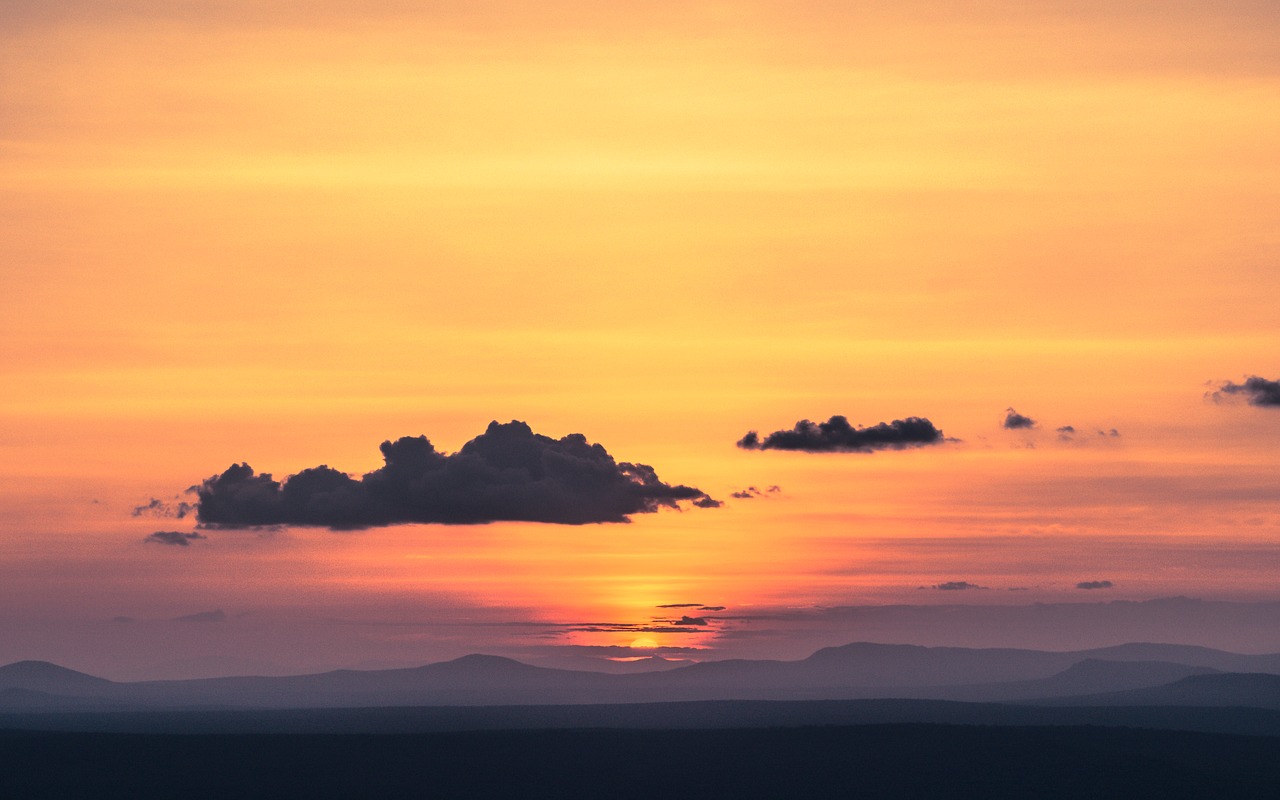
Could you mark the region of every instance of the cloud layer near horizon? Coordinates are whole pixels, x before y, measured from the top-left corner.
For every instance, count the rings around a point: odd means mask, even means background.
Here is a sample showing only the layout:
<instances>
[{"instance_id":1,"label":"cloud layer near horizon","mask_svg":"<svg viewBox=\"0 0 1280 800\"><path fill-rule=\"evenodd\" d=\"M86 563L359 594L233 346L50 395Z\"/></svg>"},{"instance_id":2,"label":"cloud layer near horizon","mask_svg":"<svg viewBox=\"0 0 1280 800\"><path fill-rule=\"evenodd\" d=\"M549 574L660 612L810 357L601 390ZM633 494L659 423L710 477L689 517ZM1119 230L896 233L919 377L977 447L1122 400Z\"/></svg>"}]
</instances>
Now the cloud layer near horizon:
<instances>
[{"instance_id":1,"label":"cloud layer near horizon","mask_svg":"<svg viewBox=\"0 0 1280 800\"><path fill-rule=\"evenodd\" d=\"M528 425L518 421L502 424L495 422L451 456L438 452L425 436L405 437L380 444L386 465L357 479L324 465L304 470L280 482L242 462L204 480L198 488L197 518L202 524L220 527L246 527L285 524L348 529L407 523L480 524L498 521L527 521L566 524L629 522L629 515L675 506L683 499L705 508L718 504L698 488L663 483L650 465L616 462L601 445L588 443L583 434L570 434L558 440L532 432Z\"/></svg>"},{"instance_id":2,"label":"cloud layer near horizon","mask_svg":"<svg viewBox=\"0 0 1280 800\"><path fill-rule=\"evenodd\" d=\"M807 419L799 421L791 430L779 430L769 434L762 439L756 431L750 431L737 442L738 448L756 450L772 449L811 452L854 452L865 453L887 449L901 449L941 443L946 440L943 434L928 418L912 417L867 427L853 427L844 416L834 415L827 422L814 423Z\"/></svg>"}]
</instances>

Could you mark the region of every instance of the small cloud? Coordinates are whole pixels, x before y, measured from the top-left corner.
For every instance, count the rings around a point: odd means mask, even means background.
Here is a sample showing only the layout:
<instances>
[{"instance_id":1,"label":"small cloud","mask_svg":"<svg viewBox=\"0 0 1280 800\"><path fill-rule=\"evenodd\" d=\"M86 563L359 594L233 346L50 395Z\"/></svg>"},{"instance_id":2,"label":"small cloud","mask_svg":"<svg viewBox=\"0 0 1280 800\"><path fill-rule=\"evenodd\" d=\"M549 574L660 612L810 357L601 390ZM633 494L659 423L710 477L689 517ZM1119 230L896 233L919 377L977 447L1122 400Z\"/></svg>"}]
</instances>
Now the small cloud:
<instances>
[{"instance_id":1,"label":"small cloud","mask_svg":"<svg viewBox=\"0 0 1280 800\"><path fill-rule=\"evenodd\" d=\"M775 431L762 439L756 431L750 431L736 443L739 448L751 450L784 450L816 453L827 452L845 452L868 453L880 450L913 448L942 443L947 440L941 431L927 418L911 417L865 427L853 427L844 416L835 415L826 422L814 423L806 419L797 422L792 429Z\"/></svg>"},{"instance_id":2,"label":"small cloud","mask_svg":"<svg viewBox=\"0 0 1280 800\"><path fill-rule=\"evenodd\" d=\"M946 591L982 590L989 588L965 581L950 581L935 585L932 588L937 590Z\"/></svg>"},{"instance_id":3,"label":"small cloud","mask_svg":"<svg viewBox=\"0 0 1280 800\"><path fill-rule=\"evenodd\" d=\"M173 618L172 621L183 622L210 623L208 622L224 622L227 617L221 609L217 610L197 613Z\"/></svg>"},{"instance_id":4,"label":"small cloud","mask_svg":"<svg viewBox=\"0 0 1280 800\"><path fill-rule=\"evenodd\" d=\"M144 516L182 519L195 511L195 505L184 501L175 502L162 500L157 498L151 498L148 503L134 507L131 511L131 516L136 517Z\"/></svg>"},{"instance_id":5,"label":"small cloud","mask_svg":"<svg viewBox=\"0 0 1280 800\"><path fill-rule=\"evenodd\" d=\"M655 607L665 609L680 608L696 608L701 607L702 604L698 603L674 603L670 604L663 604Z\"/></svg>"},{"instance_id":6,"label":"small cloud","mask_svg":"<svg viewBox=\"0 0 1280 800\"><path fill-rule=\"evenodd\" d=\"M754 486L750 486L738 491L732 492L730 496L737 499L752 499L762 497L766 497L770 494L775 494L781 492L780 487L773 485L763 491Z\"/></svg>"},{"instance_id":7,"label":"small cloud","mask_svg":"<svg viewBox=\"0 0 1280 800\"><path fill-rule=\"evenodd\" d=\"M705 617L696 617L682 616L679 620L673 621L671 624L678 626L704 626L709 625Z\"/></svg>"},{"instance_id":8,"label":"small cloud","mask_svg":"<svg viewBox=\"0 0 1280 800\"><path fill-rule=\"evenodd\" d=\"M207 537L197 532L186 533L178 531L156 531L144 538L144 542L176 546L187 547L191 541L207 539Z\"/></svg>"},{"instance_id":9,"label":"small cloud","mask_svg":"<svg viewBox=\"0 0 1280 800\"><path fill-rule=\"evenodd\" d=\"M1109 580L1096 580L1094 581L1084 581L1076 584L1076 589L1087 590L1108 589L1113 588L1114 584Z\"/></svg>"},{"instance_id":10,"label":"small cloud","mask_svg":"<svg viewBox=\"0 0 1280 800\"><path fill-rule=\"evenodd\" d=\"M1219 385L1218 389L1210 395L1215 402L1220 402L1236 396L1244 396L1251 405L1262 407L1280 407L1280 381L1266 379L1259 376L1247 376L1243 383L1225 382Z\"/></svg>"},{"instance_id":11,"label":"small cloud","mask_svg":"<svg viewBox=\"0 0 1280 800\"><path fill-rule=\"evenodd\" d=\"M722 506L723 502L712 498L709 496L704 496L692 501L692 505L701 508L717 508Z\"/></svg>"},{"instance_id":12,"label":"small cloud","mask_svg":"<svg viewBox=\"0 0 1280 800\"><path fill-rule=\"evenodd\" d=\"M1030 429L1035 428L1037 424L1036 420L1024 415L1019 414L1014 408L1010 407L1006 409L1006 416L1002 424L1003 428L1011 430L1020 429Z\"/></svg>"},{"instance_id":13,"label":"small cloud","mask_svg":"<svg viewBox=\"0 0 1280 800\"><path fill-rule=\"evenodd\" d=\"M702 606L697 610L704 611L709 611L714 612L723 611L727 608L724 606Z\"/></svg>"},{"instance_id":14,"label":"small cloud","mask_svg":"<svg viewBox=\"0 0 1280 800\"><path fill-rule=\"evenodd\" d=\"M1075 427L1067 424L1056 429L1059 439L1063 441L1072 441L1076 433Z\"/></svg>"}]
</instances>

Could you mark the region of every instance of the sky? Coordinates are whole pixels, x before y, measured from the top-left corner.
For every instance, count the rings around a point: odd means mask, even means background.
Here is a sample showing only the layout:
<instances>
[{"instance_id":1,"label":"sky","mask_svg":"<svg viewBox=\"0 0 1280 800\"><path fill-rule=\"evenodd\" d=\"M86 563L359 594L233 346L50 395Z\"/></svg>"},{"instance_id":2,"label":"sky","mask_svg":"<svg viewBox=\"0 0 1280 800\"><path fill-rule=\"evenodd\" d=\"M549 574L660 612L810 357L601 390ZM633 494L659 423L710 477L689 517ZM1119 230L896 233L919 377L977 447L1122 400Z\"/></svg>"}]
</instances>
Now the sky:
<instances>
[{"instance_id":1,"label":"sky","mask_svg":"<svg viewBox=\"0 0 1280 800\"><path fill-rule=\"evenodd\" d=\"M802 657L815 647L861 640L1067 648L1154 637L1256 650L1280 647L1243 622L1280 604L1280 322L1280 8L1268 0L1140 2L541 2L8 0L0 12L0 663L34 657L117 678L411 665L483 651L551 665L621 668L632 658ZM1050 605L1087 617L1058 638L1006 615Z\"/></svg>"}]
</instances>

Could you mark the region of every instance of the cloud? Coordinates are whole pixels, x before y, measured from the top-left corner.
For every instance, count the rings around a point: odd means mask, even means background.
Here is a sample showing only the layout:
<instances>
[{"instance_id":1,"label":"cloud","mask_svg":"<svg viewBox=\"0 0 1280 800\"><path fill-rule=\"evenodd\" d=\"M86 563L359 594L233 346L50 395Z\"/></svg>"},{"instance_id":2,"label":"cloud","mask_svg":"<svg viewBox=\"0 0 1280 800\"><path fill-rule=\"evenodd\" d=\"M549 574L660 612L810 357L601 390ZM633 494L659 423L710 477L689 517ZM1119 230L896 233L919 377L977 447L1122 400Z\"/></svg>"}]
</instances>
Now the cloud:
<instances>
[{"instance_id":1,"label":"cloud","mask_svg":"<svg viewBox=\"0 0 1280 800\"><path fill-rule=\"evenodd\" d=\"M736 443L739 448L753 450L784 450L810 452L848 452L869 453L877 450L900 449L936 444L946 441L943 433L926 418L912 417L887 423L882 422L870 427L852 427L845 416L835 415L826 422L816 424L806 419L798 421L792 430L779 430L769 434L762 440L756 431L750 431Z\"/></svg>"},{"instance_id":2,"label":"cloud","mask_svg":"<svg viewBox=\"0 0 1280 800\"><path fill-rule=\"evenodd\" d=\"M744 489L732 492L730 496L736 499L753 499L759 497L766 497L767 495L781 492L781 488L776 485L771 485L766 490L762 491L755 486L750 486Z\"/></svg>"},{"instance_id":3,"label":"cloud","mask_svg":"<svg viewBox=\"0 0 1280 800\"><path fill-rule=\"evenodd\" d=\"M1067 425L1056 428L1056 431L1059 439L1063 441L1072 441L1076 432L1075 426Z\"/></svg>"},{"instance_id":4,"label":"cloud","mask_svg":"<svg viewBox=\"0 0 1280 800\"><path fill-rule=\"evenodd\" d=\"M678 626L707 626L708 624L707 619L703 617L690 617L686 615L681 617L679 620L672 621L672 624Z\"/></svg>"},{"instance_id":5,"label":"cloud","mask_svg":"<svg viewBox=\"0 0 1280 800\"><path fill-rule=\"evenodd\" d=\"M982 586L965 581L950 581L932 586L933 589L945 591L957 591L970 590L987 589L988 587Z\"/></svg>"},{"instance_id":6,"label":"cloud","mask_svg":"<svg viewBox=\"0 0 1280 800\"><path fill-rule=\"evenodd\" d=\"M205 623L212 622L222 622L226 620L226 615L221 609L217 610L197 613L173 618L172 621Z\"/></svg>"},{"instance_id":7,"label":"cloud","mask_svg":"<svg viewBox=\"0 0 1280 800\"><path fill-rule=\"evenodd\" d=\"M532 432L528 425L518 421L502 424L495 422L451 456L438 452L425 436L407 437L381 443L384 466L357 479L326 465L305 469L281 482L242 463L204 480L197 488L197 519L204 525L219 527L294 525L350 529L405 523L480 524L501 521L526 521L565 524L628 522L631 514L648 513L686 501L703 508L721 505L698 488L663 483L649 465L616 461L601 445L588 443L582 434L570 434L558 440Z\"/></svg>"},{"instance_id":8,"label":"cloud","mask_svg":"<svg viewBox=\"0 0 1280 800\"><path fill-rule=\"evenodd\" d=\"M1238 384L1230 381L1222 383L1216 391L1211 394L1215 402L1220 402L1230 396L1244 396L1251 405L1262 407L1280 407L1280 381L1270 380L1255 375L1247 377L1243 383Z\"/></svg>"},{"instance_id":9,"label":"cloud","mask_svg":"<svg viewBox=\"0 0 1280 800\"><path fill-rule=\"evenodd\" d=\"M151 498L147 504L136 506L131 511L131 516L136 517L148 516L183 519L195 510L195 505L187 502L174 502L161 500L157 498Z\"/></svg>"},{"instance_id":10,"label":"cloud","mask_svg":"<svg viewBox=\"0 0 1280 800\"><path fill-rule=\"evenodd\" d=\"M1096 580L1094 581L1084 581L1076 584L1077 589L1087 590L1106 589L1113 588L1114 584L1109 580Z\"/></svg>"},{"instance_id":11,"label":"cloud","mask_svg":"<svg viewBox=\"0 0 1280 800\"><path fill-rule=\"evenodd\" d=\"M702 611L707 611L716 612L725 610L727 608L724 606L702 606L698 609Z\"/></svg>"},{"instance_id":12,"label":"cloud","mask_svg":"<svg viewBox=\"0 0 1280 800\"><path fill-rule=\"evenodd\" d=\"M1035 428L1037 424L1036 420L1018 413L1016 410L1011 407L1006 409L1006 416L1002 424L1003 428L1012 430L1017 429L1028 429Z\"/></svg>"},{"instance_id":13,"label":"cloud","mask_svg":"<svg viewBox=\"0 0 1280 800\"><path fill-rule=\"evenodd\" d=\"M186 533L178 531L155 531L144 538L145 542L185 547L189 546L190 541L207 539L207 537L197 532Z\"/></svg>"},{"instance_id":14,"label":"cloud","mask_svg":"<svg viewBox=\"0 0 1280 800\"><path fill-rule=\"evenodd\" d=\"M663 604L655 607L665 609L676 608L697 608L703 605L700 603L673 603L671 604Z\"/></svg>"}]
</instances>

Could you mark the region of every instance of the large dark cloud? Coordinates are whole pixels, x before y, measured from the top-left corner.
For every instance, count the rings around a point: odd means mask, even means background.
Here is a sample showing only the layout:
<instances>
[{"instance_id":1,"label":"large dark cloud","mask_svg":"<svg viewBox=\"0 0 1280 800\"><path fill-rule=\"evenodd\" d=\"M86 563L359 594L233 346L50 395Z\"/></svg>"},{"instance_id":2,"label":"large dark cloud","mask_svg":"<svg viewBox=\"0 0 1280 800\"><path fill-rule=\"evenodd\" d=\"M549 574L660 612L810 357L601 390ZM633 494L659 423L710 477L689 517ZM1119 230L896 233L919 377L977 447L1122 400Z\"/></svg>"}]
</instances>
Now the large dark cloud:
<instances>
[{"instance_id":1,"label":"large dark cloud","mask_svg":"<svg viewBox=\"0 0 1280 800\"><path fill-rule=\"evenodd\" d=\"M1093 580L1091 581L1083 581L1076 584L1077 589L1087 590L1108 589L1113 588L1114 584L1109 580Z\"/></svg>"},{"instance_id":2,"label":"large dark cloud","mask_svg":"<svg viewBox=\"0 0 1280 800\"><path fill-rule=\"evenodd\" d=\"M865 453L887 449L900 449L936 444L946 441L943 433L926 418L914 417L866 427L853 427L844 416L835 415L823 423L814 423L806 419L798 422L793 429L776 431L761 439L757 431L750 431L737 442L737 446L744 449L761 450L767 449L812 452L854 452Z\"/></svg>"},{"instance_id":3,"label":"large dark cloud","mask_svg":"<svg viewBox=\"0 0 1280 800\"><path fill-rule=\"evenodd\" d=\"M1280 381L1266 379L1255 375L1247 377L1243 383L1225 382L1213 394L1214 400L1221 400L1226 396L1244 396L1251 405L1266 407L1280 407Z\"/></svg>"},{"instance_id":4,"label":"large dark cloud","mask_svg":"<svg viewBox=\"0 0 1280 800\"><path fill-rule=\"evenodd\" d=\"M528 521L567 524L629 522L629 515L677 507L680 500L704 507L720 505L698 488L663 483L649 465L618 462L600 445L588 443L582 434L571 434L558 440L535 433L522 421L491 423L485 432L451 455L439 453L424 435L382 442L384 466L357 479L324 465L306 469L280 482L241 463L203 481L197 488L197 517L201 524L223 527L244 527L286 524L347 529L405 523L479 524L497 521Z\"/></svg>"},{"instance_id":5,"label":"large dark cloud","mask_svg":"<svg viewBox=\"0 0 1280 800\"><path fill-rule=\"evenodd\" d=\"M1034 419L1019 413L1011 407L1006 409L1006 416L1002 424L1003 428L1012 430L1015 429L1030 429L1036 427L1037 423Z\"/></svg>"}]
</instances>

